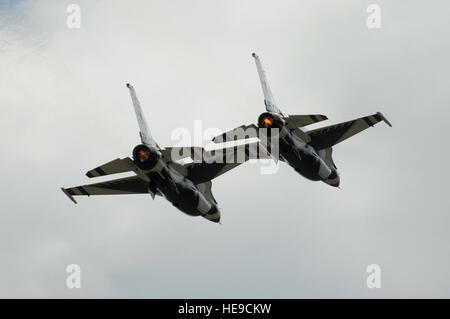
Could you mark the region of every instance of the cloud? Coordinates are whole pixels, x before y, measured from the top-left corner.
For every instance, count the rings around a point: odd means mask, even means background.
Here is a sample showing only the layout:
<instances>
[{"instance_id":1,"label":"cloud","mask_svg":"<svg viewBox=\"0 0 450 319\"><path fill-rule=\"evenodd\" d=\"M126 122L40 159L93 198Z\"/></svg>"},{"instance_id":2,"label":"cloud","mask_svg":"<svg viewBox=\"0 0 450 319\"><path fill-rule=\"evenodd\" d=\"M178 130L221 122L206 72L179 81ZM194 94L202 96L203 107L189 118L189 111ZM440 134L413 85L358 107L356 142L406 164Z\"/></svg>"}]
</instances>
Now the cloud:
<instances>
[{"instance_id":1,"label":"cloud","mask_svg":"<svg viewBox=\"0 0 450 319\"><path fill-rule=\"evenodd\" d=\"M365 23L367 2L299 1L264 2L156 1L127 2L119 1L79 1L83 26L78 31L66 28L67 1L20 1L0 9L0 61L2 158L0 241L0 297L138 297L170 298L245 297L289 298L306 297L449 297L448 216L446 159L450 154L445 146L449 95L446 85L448 78L447 2L440 1L432 7L422 2L411 2L407 6L380 0L383 22L381 30L367 30ZM287 114L325 113L335 123L382 110L394 125L392 129L382 124L335 147L334 157L341 174L342 190L306 180L284 164L276 175L260 175L258 165L246 164L216 179L212 188L222 210L223 227L184 215L160 198L152 201L150 196L130 196L81 199L75 207L58 188L87 182L84 172L112 159L127 156L140 139L125 82L134 84L157 143L169 147L172 128L193 128L194 119L204 120L204 126L224 128L255 122L264 105L251 52L260 54L279 107ZM382 288L374 291L366 288L366 266L375 262L382 267ZM82 289L70 290L65 287L66 267L73 262L82 268Z\"/></svg>"}]
</instances>

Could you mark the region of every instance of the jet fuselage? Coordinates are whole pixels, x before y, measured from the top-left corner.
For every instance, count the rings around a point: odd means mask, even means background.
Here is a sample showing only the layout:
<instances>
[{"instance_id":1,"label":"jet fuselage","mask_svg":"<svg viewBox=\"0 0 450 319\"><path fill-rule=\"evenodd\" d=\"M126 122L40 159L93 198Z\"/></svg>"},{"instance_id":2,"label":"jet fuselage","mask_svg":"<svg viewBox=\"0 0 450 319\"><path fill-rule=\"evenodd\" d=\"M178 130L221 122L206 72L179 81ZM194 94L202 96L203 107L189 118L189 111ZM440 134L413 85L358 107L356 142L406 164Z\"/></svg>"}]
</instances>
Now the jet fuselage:
<instances>
[{"instance_id":1,"label":"jet fuselage","mask_svg":"<svg viewBox=\"0 0 450 319\"><path fill-rule=\"evenodd\" d=\"M268 129L268 133L270 136L271 129L275 128L278 136L279 153L280 157L286 161L297 172L301 175L310 180L317 181L323 181L331 186L338 187L340 182L339 176L336 169L325 162L316 149L291 131L284 123L283 119L279 115L271 113L264 113L259 116L258 123L259 127ZM266 117L270 117L272 118L268 123Z\"/></svg>"},{"instance_id":2,"label":"jet fuselage","mask_svg":"<svg viewBox=\"0 0 450 319\"><path fill-rule=\"evenodd\" d=\"M181 211L191 216L202 216L209 220L216 222L220 222L220 212L215 202L207 198L191 180L181 174L162 158L159 151L148 146L144 147L150 151L144 161L145 162L141 162L139 156L134 152L133 156L136 164L149 179L149 193L153 196L159 191L165 198ZM152 167L145 166L147 162L151 163ZM141 144L137 147L143 147Z\"/></svg>"},{"instance_id":3,"label":"jet fuselage","mask_svg":"<svg viewBox=\"0 0 450 319\"><path fill-rule=\"evenodd\" d=\"M153 185L149 187L155 186L164 196L168 200L177 208L188 215L195 216L203 216L210 220L219 222L220 218L220 213L215 202L208 200L205 196L190 179L186 178L166 164L165 165L160 172L151 172L149 175Z\"/></svg>"}]
</instances>

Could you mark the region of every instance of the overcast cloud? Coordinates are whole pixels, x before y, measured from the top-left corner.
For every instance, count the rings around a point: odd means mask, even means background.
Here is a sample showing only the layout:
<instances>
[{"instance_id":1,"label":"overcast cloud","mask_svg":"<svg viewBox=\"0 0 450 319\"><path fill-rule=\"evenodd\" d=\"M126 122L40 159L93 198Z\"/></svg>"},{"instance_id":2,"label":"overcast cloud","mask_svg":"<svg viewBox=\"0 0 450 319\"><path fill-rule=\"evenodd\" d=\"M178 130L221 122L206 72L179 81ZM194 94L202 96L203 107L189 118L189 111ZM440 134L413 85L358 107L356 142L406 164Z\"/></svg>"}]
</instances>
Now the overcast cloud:
<instances>
[{"instance_id":1,"label":"overcast cloud","mask_svg":"<svg viewBox=\"0 0 450 319\"><path fill-rule=\"evenodd\" d=\"M0 224L0 297L62 297L213 298L217 297L312 298L347 298L450 297L450 239L448 147L450 50L449 1L219 1L0 1L0 129L2 134ZM263 109L263 98L251 52L258 52L266 69L275 98L285 114L326 114L333 124L380 111L394 124L392 129L382 123L334 147L334 158L340 172L342 190L304 179L283 163L276 175L261 175L258 164L245 164L213 181L213 190L222 212L222 226L182 214L165 200L144 195L81 198L75 206L58 188L88 183L84 172L115 158L128 156L139 141L137 124L125 82L134 84L155 139L163 146L172 146L171 131L178 127L193 128L194 120L203 120L203 126L224 129L255 121ZM366 266L379 263L382 270L382 289L366 288ZM80 264L82 271L82 289L66 288L67 264ZM372 2L381 5L382 29L366 28L367 7ZM66 28L66 7L74 2L81 6L81 29Z\"/></svg>"}]
</instances>

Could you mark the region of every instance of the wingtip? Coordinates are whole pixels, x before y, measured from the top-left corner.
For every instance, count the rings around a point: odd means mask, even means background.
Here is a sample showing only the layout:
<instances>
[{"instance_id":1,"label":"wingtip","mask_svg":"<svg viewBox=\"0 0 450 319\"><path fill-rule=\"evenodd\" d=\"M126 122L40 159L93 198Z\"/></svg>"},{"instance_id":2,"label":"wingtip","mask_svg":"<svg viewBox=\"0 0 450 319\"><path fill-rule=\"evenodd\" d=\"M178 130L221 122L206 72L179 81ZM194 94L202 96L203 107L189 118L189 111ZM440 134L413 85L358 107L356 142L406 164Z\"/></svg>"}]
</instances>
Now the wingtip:
<instances>
[{"instance_id":1,"label":"wingtip","mask_svg":"<svg viewBox=\"0 0 450 319\"><path fill-rule=\"evenodd\" d=\"M61 187L61 189L66 196L68 196L71 201L75 204L77 204L76 200L73 197L65 188Z\"/></svg>"},{"instance_id":2,"label":"wingtip","mask_svg":"<svg viewBox=\"0 0 450 319\"><path fill-rule=\"evenodd\" d=\"M377 115L379 115L385 123L391 127L392 127L392 125L384 116L381 112L377 112Z\"/></svg>"}]
</instances>

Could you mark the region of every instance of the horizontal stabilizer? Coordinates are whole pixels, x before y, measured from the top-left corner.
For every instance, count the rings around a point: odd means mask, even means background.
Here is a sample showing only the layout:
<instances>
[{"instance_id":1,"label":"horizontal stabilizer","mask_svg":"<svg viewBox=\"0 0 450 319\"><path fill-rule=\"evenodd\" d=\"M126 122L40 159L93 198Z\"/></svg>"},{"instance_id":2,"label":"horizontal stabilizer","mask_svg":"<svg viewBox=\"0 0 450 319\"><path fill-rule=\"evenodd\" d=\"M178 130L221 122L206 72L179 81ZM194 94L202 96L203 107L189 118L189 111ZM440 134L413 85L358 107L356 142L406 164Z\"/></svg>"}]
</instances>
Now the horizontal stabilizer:
<instances>
[{"instance_id":1,"label":"horizontal stabilizer","mask_svg":"<svg viewBox=\"0 0 450 319\"><path fill-rule=\"evenodd\" d=\"M130 171L134 171L136 167L132 160L129 157L121 159L118 158L100 166L88 171L85 175L90 178L95 177L108 175L127 172Z\"/></svg>"},{"instance_id":2,"label":"horizontal stabilizer","mask_svg":"<svg viewBox=\"0 0 450 319\"><path fill-rule=\"evenodd\" d=\"M202 155L204 150L203 147L189 146L185 146L187 147L167 147L163 149L160 150L161 153L166 162L176 162L186 158L191 158L195 161L197 158L201 159L201 155Z\"/></svg>"},{"instance_id":3,"label":"horizontal stabilizer","mask_svg":"<svg viewBox=\"0 0 450 319\"><path fill-rule=\"evenodd\" d=\"M312 115L290 115L284 118L287 124L291 126L299 127L303 127L317 122L323 121L329 119L324 115L319 114L316 114Z\"/></svg>"},{"instance_id":4,"label":"horizontal stabilizer","mask_svg":"<svg viewBox=\"0 0 450 319\"><path fill-rule=\"evenodd\" d=\"M213 138L212 141L215 143L223 143L227 142L247 139L252 138L258 138L258 133L259 128L254 124L249 124L251 125L242 125L236 128L232 129Z\"/></svg>"}]
</instances>

